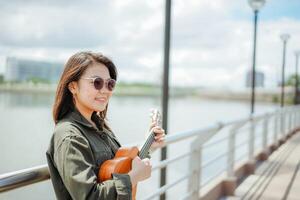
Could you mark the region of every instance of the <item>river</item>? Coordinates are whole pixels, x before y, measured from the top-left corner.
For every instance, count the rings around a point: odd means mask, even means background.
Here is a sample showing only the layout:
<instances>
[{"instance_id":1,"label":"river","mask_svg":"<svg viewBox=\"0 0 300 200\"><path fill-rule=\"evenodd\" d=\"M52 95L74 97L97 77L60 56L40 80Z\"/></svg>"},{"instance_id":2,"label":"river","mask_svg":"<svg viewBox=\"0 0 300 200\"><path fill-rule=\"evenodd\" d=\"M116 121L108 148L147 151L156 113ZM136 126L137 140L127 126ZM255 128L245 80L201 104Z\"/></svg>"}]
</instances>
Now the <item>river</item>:
<instances>
[{"instance_id":1,"label":"river","mask_svg":"<svg viewBox=\"0 0 300 200\"><path fill-rule=\"evenodd\" d=\"M54 127L51 110L54 98L53 94L38 94L10 92L0 92L0 125L1 129L0 152L0 174L44 164L46 163L45 153L49 143ZM205 127L213 124L219 121L225 122L231 120L249 116L250 108L249 102L229 101L219 100L201 99L193 97L178 97L170 99L169 106L169 129L168 134L172 134L192 129ZM148 129L150 121L149 114L150 108L157 108L161 110L161 100L157 97L114 96L110 101L108 115L109 123L122 144L128 144L143 140ZM0 199L55 199L54 194L50 180L39 183L12 191L0 194ZM140 184L138 193L138 197L150 192L158 186L158 172L154 172L152 178ZM261 113L273 110L279 106L271 103L257 103L255 108L257 113ZM183 162L177 166L172 164L169 180L173 176L172 174L187 168L186 162ZM169 155L175 155L183 150L177 147L169 149ZM155 152L153 156L154 163L158 158L159 152ZM176 192L176 187L172 190Z\"/></svg>"}]
</instances>

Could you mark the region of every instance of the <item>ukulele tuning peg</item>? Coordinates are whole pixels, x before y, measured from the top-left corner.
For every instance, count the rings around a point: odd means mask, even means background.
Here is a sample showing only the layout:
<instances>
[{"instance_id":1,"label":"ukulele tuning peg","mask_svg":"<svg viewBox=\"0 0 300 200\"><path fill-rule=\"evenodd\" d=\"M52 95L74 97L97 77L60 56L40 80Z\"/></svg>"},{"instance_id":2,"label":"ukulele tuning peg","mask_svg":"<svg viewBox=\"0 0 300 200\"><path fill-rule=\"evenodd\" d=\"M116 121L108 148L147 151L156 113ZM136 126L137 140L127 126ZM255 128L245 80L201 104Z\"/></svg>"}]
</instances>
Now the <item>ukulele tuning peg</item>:
<instances>
[{"instance_id":1,"label":"ukulele tuning peg","mask_svg":"<svg viewBox=\"0 0 300 200\"><path fill-rule=\"evenodd\" d=\"M150 115L154 114L154 110L156 109L152 108L150 110L149 108L150 114Z\"/></svg>"}]
</instances>

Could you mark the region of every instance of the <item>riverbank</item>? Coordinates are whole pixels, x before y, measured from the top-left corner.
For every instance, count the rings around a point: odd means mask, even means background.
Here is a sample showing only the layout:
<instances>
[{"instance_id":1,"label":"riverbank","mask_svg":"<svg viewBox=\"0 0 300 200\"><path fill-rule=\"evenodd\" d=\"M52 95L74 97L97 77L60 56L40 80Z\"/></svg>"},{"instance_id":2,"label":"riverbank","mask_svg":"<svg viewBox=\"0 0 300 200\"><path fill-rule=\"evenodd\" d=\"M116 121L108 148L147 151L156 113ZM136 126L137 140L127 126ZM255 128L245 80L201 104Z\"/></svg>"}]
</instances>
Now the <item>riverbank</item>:
<instances>
[{"instance_id":1,"label":"riverbank","mask_svg":"<svg viewBox=\"0 0 300 200\"><path fill-rule=\"evenodd\" d=\"M234 90L228 89L206 88L188 87L190 88L176 87L172 87L170 90L170 97L194 97L198 98L228 100L245 101L249 101L251 97L251 92L250 88L246 89ZM114 93L114 95L119 96L141 96L158 97L162 95L162 90L160 86L151 85L143 84L118 84ZM56 84L50 84L18 83L6 83L4 84L0 84L0 92L16 92L20 93L27 92L25 93L54 94L57 86ZM280 88L271 89L257 88L256 90L255 97L256 101L265 102L272 102L276 103L280 101L280 96L281 92ZM285 99L286 103L290 104L293 102L294 94L294 88L290 87L285 87Z\"/></svg>"}]
</instances>

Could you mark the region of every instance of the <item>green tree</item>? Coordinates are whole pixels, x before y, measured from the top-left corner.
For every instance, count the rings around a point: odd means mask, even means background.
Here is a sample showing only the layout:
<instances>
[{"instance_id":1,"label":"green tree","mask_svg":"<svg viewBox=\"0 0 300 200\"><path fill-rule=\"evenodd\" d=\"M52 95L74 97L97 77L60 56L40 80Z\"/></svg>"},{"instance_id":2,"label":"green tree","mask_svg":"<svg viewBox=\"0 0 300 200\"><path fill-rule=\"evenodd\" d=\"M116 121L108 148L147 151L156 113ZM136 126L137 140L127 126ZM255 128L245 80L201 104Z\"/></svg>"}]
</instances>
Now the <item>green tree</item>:
<instances>
[{"instance_id":1,"label":"green tree","mask_svg":"<svg viewBox=\"0 0 300 200\"><path fill-rule=\"evenodd\" d=\"M0 83L3 83L4 81L4 75L0 74Z\"/></svg>"},{"instance_id":2,"label":"green tree","mask_svg":"<svg viewBox=\"0 0 300 200\"><path fill-rule=\"evenodd\" d=\"M296 74L293 74L289 76L285 84L287 86L295 86L296 82ZM300 78L298 74L298 88L300 85Z\"/></svg>"},{"instance_id":3,"label":"green tree","mask_svg":"<svg viewBox=\"0 0 300 200\"><path fill-rule=\"evenodd\" d=\"M48 83L51 81L37 77L30 77L32 78L28 78L27 81L27 82L31 82L35 84L42 83Z\"/></svg>"}]
</instances>

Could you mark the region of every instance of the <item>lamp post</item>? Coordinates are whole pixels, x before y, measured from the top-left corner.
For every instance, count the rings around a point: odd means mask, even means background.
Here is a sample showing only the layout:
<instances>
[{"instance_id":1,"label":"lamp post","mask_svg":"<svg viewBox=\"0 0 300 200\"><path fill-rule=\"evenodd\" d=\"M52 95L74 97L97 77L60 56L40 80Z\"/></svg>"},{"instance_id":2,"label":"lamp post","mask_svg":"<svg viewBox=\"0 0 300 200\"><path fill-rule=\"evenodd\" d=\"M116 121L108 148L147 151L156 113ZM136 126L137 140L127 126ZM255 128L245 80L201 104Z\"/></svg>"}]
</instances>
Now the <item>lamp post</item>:
<instances>
[{"instance_id":1,"label":"lamp post","mask_svg":"<svg viewBox=\"0 0 300 200\"><path fill-rule=\"evenodd\" d=\"M171 31L171 9L172 1L170 0L166 0L165 3L165 15L164 46L164 55L163 60L164 58L163 84L163 88L162 86L163 92L162 104L163 116L162 126L167 134L168 130L168 116L169 94L169 65L170 53ZM162 167L160 173L160 187L162 187L166 185L167 177L167 167ZM167 158L167 147L163 147L161 151L161 161L166 160ZM160 200L165 200L166 198L166 193L164 193L160 195Z\"/></svg>"},{"instance_id":2,"label":"lamp post","mask_svg":"<svg viewBox=\"0 0 300 200\"><path fill-rule=\"evenodd\" d=\"M259 9L261 9L265 3L265 0L248 0L248 2L251 8L253 9L254 13L254 34L253 51L252 69L252 86L251 103L251 114L255 113L254 112L255 96L255 79L256 73L255 69L256 63L256 43L257 25L257 21Z\"/></svg>"},{"instance_id":3,"label":"lamp post","mask_svg":"<svg viewBox=\"0 0 300 200\"><path fill-rule=\"evenodd\" d=\"M290 37L290 35L288 34L281 34L280 37L283 42L283 55L282 70L282 74L281 91L281 107L284 107L284 93L285 77L285 60L286 50L286 46L287 42Z\"/></svg>"},{"instance_id":4,"label":"lamp post","mask_svg":"<svg viewBox=\"0 0 300 200\"><path fill-rule=\"evenodd\" d=\"M296 61L295 72L295 94L294 103L295 105L300 103L298 85L299 81L298 83L298 61L300 54L300 50L296 51L295 52Z\"/></svg>"}]
</instances>

